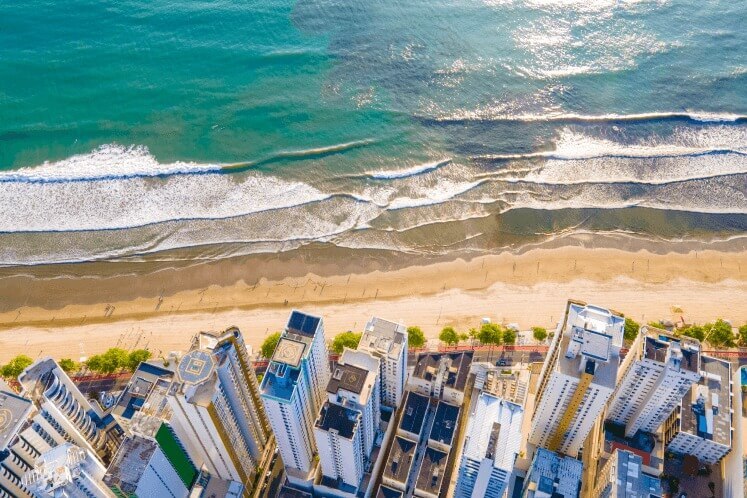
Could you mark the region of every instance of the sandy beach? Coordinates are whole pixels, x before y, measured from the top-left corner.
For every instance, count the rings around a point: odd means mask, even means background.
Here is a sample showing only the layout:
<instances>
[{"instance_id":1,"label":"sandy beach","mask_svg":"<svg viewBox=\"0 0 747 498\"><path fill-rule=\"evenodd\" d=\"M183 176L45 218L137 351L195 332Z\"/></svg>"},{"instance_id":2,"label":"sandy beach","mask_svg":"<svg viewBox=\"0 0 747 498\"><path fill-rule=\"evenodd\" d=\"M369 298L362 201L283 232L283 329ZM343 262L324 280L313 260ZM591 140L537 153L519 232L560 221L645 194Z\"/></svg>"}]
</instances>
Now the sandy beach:
<instances>
[{"instance_id":1,"label":"sandy beach","mask_svg":"<svg viewBox=\"0 0 747 498\"><path fill-rule=\"evenodd\" d=\"M566 300L571 297L614 308L640 321L682 317L689 322L702 322L722 316L738 325L747 321L747 252L698 251L684 254L569 247L532 250L520 255L510 253L420 265L401 262L385 266L384 259L373 257L339 259L339 255L326 255L330 259L310 258L308 254L221 260L183 267L141 262L134 272L112 263L25 269L23 274L6 269L0 276L0 363L19 353L79 359L118 345L126 348L147 347L157 355L185 349L192 334L200 330L239 325L249 343L257 347L267 334L282 327L290 309L298 308L324 316L328 336L344 330L359 330L370 316L377 315L422 327L431 338L446 324L463 329L477 325L482 317L525 326L554 326Z\"/></svg>"}]
</instances>

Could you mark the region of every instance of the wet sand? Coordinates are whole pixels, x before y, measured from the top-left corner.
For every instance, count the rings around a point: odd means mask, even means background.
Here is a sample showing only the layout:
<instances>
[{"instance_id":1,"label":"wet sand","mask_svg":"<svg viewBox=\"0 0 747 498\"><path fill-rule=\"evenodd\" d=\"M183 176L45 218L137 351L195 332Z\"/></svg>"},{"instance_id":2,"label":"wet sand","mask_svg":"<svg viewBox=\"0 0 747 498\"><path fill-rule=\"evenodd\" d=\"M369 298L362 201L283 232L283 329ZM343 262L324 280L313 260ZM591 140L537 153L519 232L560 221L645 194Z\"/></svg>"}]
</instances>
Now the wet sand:
<instances>
[{"instance_id":1,"label":"wet sand","mask_svg":"<svg viewBox=\"0 0 747 498\"><path fill-rule=\"evenodd\" d=\"M0 362L22 352L34 357L41 355L77 358L94 354L114 345L149 348L158 354L185 348L195 331L239 325L251 345L258 346L266 334L281 328L290 309L299 308L324 316L328 336L347 329L359 330L372 314L421 326L431 338L447 323L462 329L477 325L482 316L528 328L534 325L553 326L569 297L614 308L641 321L669 318L700 322L723 317L738 325L747 320L747 252L698 251L683 254L566 247L531 250L522 254L503 253L466 260L417 262L393 259L387 254L324 251L225 259L180 267L172 262L108 263L5 269L0 270Z\"/></svg>"}]
</instances>

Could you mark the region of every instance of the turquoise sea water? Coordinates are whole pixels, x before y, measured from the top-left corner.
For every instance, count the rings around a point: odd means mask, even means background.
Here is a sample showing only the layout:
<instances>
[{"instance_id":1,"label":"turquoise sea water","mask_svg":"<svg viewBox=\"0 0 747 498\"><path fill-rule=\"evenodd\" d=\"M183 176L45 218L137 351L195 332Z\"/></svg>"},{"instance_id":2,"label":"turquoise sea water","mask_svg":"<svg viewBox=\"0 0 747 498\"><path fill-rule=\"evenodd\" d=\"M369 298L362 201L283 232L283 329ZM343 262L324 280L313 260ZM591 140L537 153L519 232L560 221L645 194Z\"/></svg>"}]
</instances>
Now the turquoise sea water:
<instances>
[{"instance_id":1,"label":"turquoise sea water","mask_svg":"<svg viewBox=\"0 0 747 498\"><path fill-rule=\"evenodd\" d=\"M288 250L317 240L355 248L380 248L427 254L494 251L553 238L595 234L624 234L659 239L734 239L745 235L747 220L747 3L726 1L426 0L419 1L279 0L241 2L107 1L0 2L0 264L18 264L125 257L184 247L231 243L231 253Z\"/></svg>"}]
</instances>

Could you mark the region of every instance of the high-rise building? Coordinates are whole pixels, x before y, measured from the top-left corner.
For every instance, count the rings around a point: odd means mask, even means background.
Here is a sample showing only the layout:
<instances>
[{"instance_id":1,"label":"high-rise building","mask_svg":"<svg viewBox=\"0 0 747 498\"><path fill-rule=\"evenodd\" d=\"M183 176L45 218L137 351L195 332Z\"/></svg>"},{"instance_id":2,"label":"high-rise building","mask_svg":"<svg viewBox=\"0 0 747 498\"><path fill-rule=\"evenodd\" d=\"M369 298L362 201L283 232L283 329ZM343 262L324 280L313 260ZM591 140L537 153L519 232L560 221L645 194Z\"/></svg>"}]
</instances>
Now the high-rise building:
<instances>
[{"instance_id":1,"label":"high-rise building","mask_svg":"<svg viewBox=\"0 0 747 498\"><path fill-rule=\"evenodd\" d=\"M521 406L483 391L478 397L474 410L469 419L460 463L455 498L499 498L503 497L511 478L515 462L520 450L523 410Z\"/></svg>"},{"instance_id":2,"label":"high-rise building","mask_svg":"<svg viewBox=\"0 0 747 498\"><path fill-rule=\"evenodd\" d=\"M352 409L326 401L322 407L314 428L316 442L324 479L322 483L354 496L363 477L364 467L362 417L360 411ZM332 481L327 484L326 479Z\"/></svg>"},{"instance_id":3,"label":"high-rise building","mask_svg":"<svg viewBox=\"0 0 747 498\"><path fill-rule=\"evenodd\" d=\"M642 472L643 463L642 458L637 454L624 450L617 449L608 460L602 462L593 495L596 498L661 498L663 494L659 478Z\"/></svg>"},{"instance_id":4,"label":"high-rise building","mask_svg":"<svg viewBox=\"0 0 747 498\"><path fill-rule=\"evenodd\" d=\"M16 496L24 497L29 496L25 486L22 482L22 478L25 473L33 468L35 460L45 451L58 444L55 440L50 444L44 441L42 429L38 425L35 432L30 426L35 410L33 403L29 399L16 395L0 378L0 497L4 498ZM41 451L27 441L27 437L37 444L43 445ZM60 436L60 442L66 441Z\"/></svg>"},{"instance_id":5,"label":"high-rise building","mask_svg":"<svg viewBox=\"0 0 747 498\"><path fill-rule=\"evenodd\" d=\"M381 418L380 411L380 360L367 352L345 348L335 367L327 387L328 398L329 402L359 411L362 419L363 443L363 454L366 461L370 457Z\"/></svg>"},{"instance_id":6,"label":"high-rise building","mask_svg":"<svg viewBox=\"0 0 747 498\"><path fill-rule=\"evenodd\" d=\"M596 421L601 415L616 386L623 338L624 318L620 315L598 307L569 301L564 320L560 325L552 343L541 375L529 441L533 445L576 457Z\"/></svg>"},{"instance_id":7,"label":"high-rise building","mask_svg":"<svg viewBox=\"0 0 747 498\"><path fill-rule=\"evenodd\" d=\"M395 410L400 404L404 395L405 384L407 373L408 336L405 326L373 316L365 328L358 346L358 350L368 352L380 359L381 405Z\"/></svg>"},{"instance_id":8,"label":"high-rise building","mask_svg":"<svg viewBox=\"0 0 747 498\"><path fill-rule=\"evenodd\" d=\"M261 396L289 479L302 483L308 480L317 451L314 436L314 424L327 397L326 388L330 380L330 372L322 319L297 311L293 311L272 356L261 384Z\"/></svg>"},{"instance_id":9,"label":"high-rise building","mask_svg":"<svg viewBox=\"0 0 747 498\"><path fill-rule=\"evenodd\" d=\"M177 371L179 381L171 389L167 399L171 412L167 419L175 433L184 444L197 466L206 466L211 473L224 479L248 483L252 483L265 455L270 437L269 426L259 399L258 384L250 363L250 355L237 328L231 328L223 333L217 334L202 332L195 337L190 351L180 360Z\"/></svg>"},{"instance_id":10,"label":"high-rise building","mask_svg":"<svg viewBox=\"0 0 747 498\"><path fill-rule=\"evenodd\" d=\"M62 435L63 439L95 454L106 460L116 445L111 436L107 434L111 420L104 420L103 411L96 405L91 404L67 375L52 358L48 358L36 362L27 368L18 378L23 390L22 394L33 401L39 413L53 431ZM58 442L50 447L62 442Z\"/></svg>"},{"instance_id":11,"label":"high-rise building","mask_svg":"<svg viewBox=\"0 0 747 498\"><path fill-rule=\"evenodd\" d=\"M197 479L198 471L179 440L166 423L162 423L153 438L138 434L126 438L106 471L104 482L117 496L159 496L175 498L186 498Z\"/></svg>"},{"instance_id":12,"label":"high-rise building","mask_svg":"<svg viewBox=\"0 0 747 498\"><path fill-rule=\"evenodd\" d=\"M322 472L324 476L324 485L355 494L363 476L364 471L372 452L380 420L380 360L367 352L345 348L334 369L327 387L328 400L323 405L314 427L315 440L317 444Z\"/></svg>"},{"instance_id":13,"label":"high-rise building","mask_svg":"<svg viewBox=\"0 0 747 498\"><path fill-rule=\"evenodd\" d=\"M525 498L578 498L581 487L583 465L581 461L567 456L562 456L543 448L538 448L534 456L532 463L525 479L521 496Z\"/></svg>"},{"instance_id":14,"label":"high-rise building","mask_svg":"<svg viewBox=\"0 0 747 498\"><path fill-rule=\"evenodd\" d=\"M698 383L692 386L682 400L681 404L666 423L663 431L668 450L675 453L693 455L701 462L712 465L718 462L730 452L732 447L733 421L733 395L730 362L703 355L700 359L702 377Z\"/></svg>"},{"instance_id":15,"label":"high-rise building","mask_svg":"<svg viewBox=\"0 0 747 498\"><path fill-rule=\"evenodd\" d=\"M105 486L102 480L105 472L105 468L98 458L88 451L70 443L65 443L55 447L40 455L36 460L33 468L27 471L22 478L23 483L33 497L38 498L114 498L114 494Z\"/></svg>"},{"instance_id":16,"label":"high-rise building","mask_svg":"<svg viewBox=\"0 0 747 498\"><path fill-rule=\"evenodd\" d=\"M629 364L612 398L607 416L608 420L625 427L625 437L632 437L640 430L651 433L655 432L681 402L683 397L700 378L700 347L697 341L684 338L680 340L663 333L648 331L645 327L626 356L626 364L629 357L633 359Z\"/></svg>"}]
</instances>

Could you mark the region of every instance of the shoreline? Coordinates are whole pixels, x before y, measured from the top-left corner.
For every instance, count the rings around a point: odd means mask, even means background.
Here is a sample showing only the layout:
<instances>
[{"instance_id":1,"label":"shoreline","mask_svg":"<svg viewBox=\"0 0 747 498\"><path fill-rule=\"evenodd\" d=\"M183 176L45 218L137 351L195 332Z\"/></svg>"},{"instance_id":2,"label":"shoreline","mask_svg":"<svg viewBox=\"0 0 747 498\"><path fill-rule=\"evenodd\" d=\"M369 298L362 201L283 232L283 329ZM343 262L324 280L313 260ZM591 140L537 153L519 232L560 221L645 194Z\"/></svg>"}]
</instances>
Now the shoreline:
<instances>
[{"instance_id":1,"label":"shoreline","mask_svg":"<svg viewBox=\"0 0 747 498\"><path fill-rule=\"evenodd\" d=\"M324 316L329 337L343 330L359 328L374 314L422 327L431 338L446 324L463 328L478 325L482 316L527 328L535 325L550 326L568 298L575 298L617 309L640 321L677 317L672 307L680 307L685 320L699 322L724 317L738 326L747 321L747 251L733 252L705 251L659 254L643 250L633 251L568 246L554 249L533 249L521 254L506 253L447 261L389 261L386 254L329 251L277 254L259 258L226 259L178 268L139 263L150 267L150 273L117 272L125 268L109 262L109 276L0 275L0 362L25 351L30 357L44 351L76 358L96 353L117 343L131 348L136 332L141 342L158 351L182 350L199 329L239 326L252 346L257 347L267 333L281 328L290 309L299 308Z\"/></svg>"}]
</instances>

